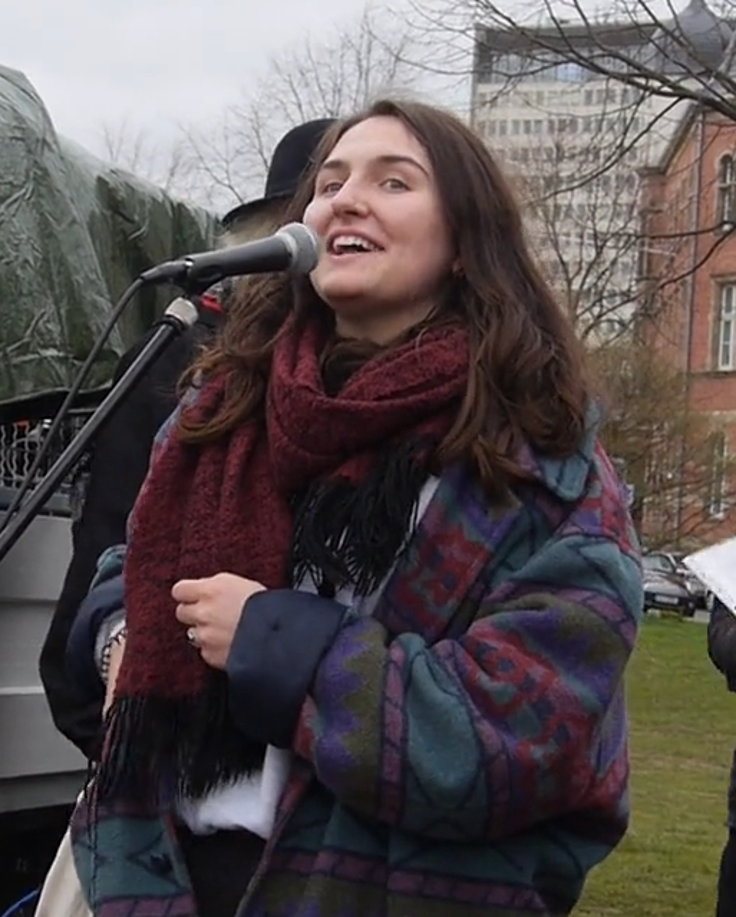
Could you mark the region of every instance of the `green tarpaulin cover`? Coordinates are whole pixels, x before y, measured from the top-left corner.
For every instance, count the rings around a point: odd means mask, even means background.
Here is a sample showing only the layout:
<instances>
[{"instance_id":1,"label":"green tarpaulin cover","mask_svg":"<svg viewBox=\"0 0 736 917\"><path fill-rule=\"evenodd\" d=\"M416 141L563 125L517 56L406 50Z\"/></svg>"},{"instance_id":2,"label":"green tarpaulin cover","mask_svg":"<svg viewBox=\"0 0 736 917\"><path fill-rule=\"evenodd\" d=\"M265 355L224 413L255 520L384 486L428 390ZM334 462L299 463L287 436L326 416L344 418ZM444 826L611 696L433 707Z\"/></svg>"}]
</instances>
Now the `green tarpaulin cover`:
<instances>
[{"instance_id":1,"label":"green tarpaulin cover","mask_svg":"<svg viewBox=\"0 0 736 917\"><path fill-rule=\"evenodd\" d=\"M58 136L39 96L24 75L0 66L0 400L69 386L123 290L143 269L181 254L209 249L213 246L216 222L205 210L175 200L154 186L101 161L73 143ZM160 314L176 292L170 287L147 289L134 300L85 387L91 388L108 380L118 355Z\"/></svg>"}]
</instances>

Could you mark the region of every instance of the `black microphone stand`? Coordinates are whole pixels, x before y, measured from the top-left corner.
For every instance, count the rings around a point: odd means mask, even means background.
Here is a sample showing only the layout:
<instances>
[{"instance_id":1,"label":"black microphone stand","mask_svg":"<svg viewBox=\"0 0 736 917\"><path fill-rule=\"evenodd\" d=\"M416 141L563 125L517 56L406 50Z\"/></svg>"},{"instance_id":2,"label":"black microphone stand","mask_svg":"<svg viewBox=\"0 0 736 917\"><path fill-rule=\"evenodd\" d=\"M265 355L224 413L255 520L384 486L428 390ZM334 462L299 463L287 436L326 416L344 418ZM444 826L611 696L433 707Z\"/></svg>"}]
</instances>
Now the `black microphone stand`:
<instances>
[{"instance_id":1,"label":"black microphone stand","mask_svg":"<svg viewBox=\"0 0 736 917\"><path fill-rule=\"evenodd\" d=\"M181 297L174 300L168 307L156 331L123 375L98 407L84 426L54 463L45 476L0 535L0 562L4 559L46 502L82 455L95 434L114 412L144 372L174 337L193 325L197 317L197 308L188 300Z\"/></svg>"}]
</instances>

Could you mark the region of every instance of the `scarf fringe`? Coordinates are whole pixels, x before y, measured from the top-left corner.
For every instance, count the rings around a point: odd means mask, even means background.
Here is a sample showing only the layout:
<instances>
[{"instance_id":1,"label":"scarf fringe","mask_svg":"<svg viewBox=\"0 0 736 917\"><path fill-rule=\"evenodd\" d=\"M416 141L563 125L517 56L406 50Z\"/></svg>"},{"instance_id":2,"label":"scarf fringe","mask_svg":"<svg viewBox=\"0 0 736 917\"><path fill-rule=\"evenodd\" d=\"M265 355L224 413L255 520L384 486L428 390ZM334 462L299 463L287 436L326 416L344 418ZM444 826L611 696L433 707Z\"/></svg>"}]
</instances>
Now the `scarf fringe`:
<instances>
[{"instance_id":1,"label":"scarf fringe","mask_svg":"<svg viewBox=\"0 0 736 917\"><path fill-rule=\"evenodd\" d=\"M200 695L174 699L155 697L128 697L116 699L107 714L105 726L105 753L94 779L96 799L102 803L119 795L143 799L158 806L170 804L175 798L200 798L215 788L230 783L259 769L263 762L265 747L244 737L233 722L228 708L227 687L223 676L210 678L207 690Z\"/></svg>"},{"instance_id":2,"label":"scarf fringe","mask_svg":"<svg viewBox=\"0 0 736 917\"><path fill-rule=\"evenodd\" d=\"M415 522L418 498L428 476L428 460L433 443L427 437L390 445L380 454L366 478L357 484L343 478L320 479L310 486L295 508L293 539L290 557L292 582L298 585L307 574L322 588L327 582L335 589L352 583L358 595L369 595L377 589L396 561Z\"/></svg>"}]
</instances>

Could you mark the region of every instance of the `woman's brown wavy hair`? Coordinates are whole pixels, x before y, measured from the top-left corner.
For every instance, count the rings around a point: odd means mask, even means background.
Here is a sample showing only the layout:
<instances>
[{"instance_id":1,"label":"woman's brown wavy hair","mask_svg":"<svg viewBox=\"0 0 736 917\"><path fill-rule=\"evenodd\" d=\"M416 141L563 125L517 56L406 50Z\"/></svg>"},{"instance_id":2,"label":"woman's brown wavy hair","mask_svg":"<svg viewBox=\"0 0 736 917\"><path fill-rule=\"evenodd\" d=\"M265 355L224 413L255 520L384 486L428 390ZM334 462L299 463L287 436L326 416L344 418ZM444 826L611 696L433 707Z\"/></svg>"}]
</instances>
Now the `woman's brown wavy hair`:
<instances>
[{"instance_id":1,"label":"woman's brown wavy hair","mask_svg":"<svg viewBox=\"0 0 736 917\"><path fill-rule=\"evenodd\" d=\"M520 211L510 187L483 142L453 114L415 101L379 100L360 113L331 127L318 147L312 164L284 218L299 221L312 197L317 171L340 137L357 123L374 116L396 117L423 143L431 162L462 270L451 285L452 299L431 321L447 321L449 311L467 326L470 345L470 364L466 391L451 430L437 449L436 462L440 468L459 458L473 463L484 485L498 494L512 478L524 477L515 457L522 440L541 452L561 457L572 452L580 442L589 394L582 350L570 325L531 257L523 230ZM193 367L207 375L226 372L228 380L226 396L217 414L198 426L184 415L180 431L188 442L204 442L223 435L243 420L261 415L274 345L289 313L319 315L329 322L332 314L305 278L296 283L282 274L243 282L218 342Z\"/></svg>"}]
</instances>

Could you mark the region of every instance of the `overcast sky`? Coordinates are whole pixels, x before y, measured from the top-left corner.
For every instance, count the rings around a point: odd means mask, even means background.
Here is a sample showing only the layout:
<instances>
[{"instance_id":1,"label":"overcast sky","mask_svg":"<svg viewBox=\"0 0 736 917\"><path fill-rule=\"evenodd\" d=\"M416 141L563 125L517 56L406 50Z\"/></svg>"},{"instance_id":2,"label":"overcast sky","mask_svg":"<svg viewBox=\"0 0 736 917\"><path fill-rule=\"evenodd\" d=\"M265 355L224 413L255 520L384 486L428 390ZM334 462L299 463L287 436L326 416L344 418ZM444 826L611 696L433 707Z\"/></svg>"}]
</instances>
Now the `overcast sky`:
<instances>
[{"instance_id":1,"label":"overcast sky","mask_svg":"<svg viewBox=\"0 0 736 917\"><path fill-rule=\"evenodd\" d=\"M306 31L316 39L328 36L334 25L355 23L367 0L0 0L0 64L22 70L40 93L59 131L99 153L102 124L164 129L177 123L201 123L215 118L226 105L237 100L240 88L262 69L270 55L297 41ZM517 7L521 19L539 7L529 0L507 0L511 8ZM584 7L601 7L601 0L582 0ZM403 7L403 0L388 0L391 7ZM680 9L688 0L668 0ZM650 0L657 7L667 0Z\"/></svg>"},{"instance_id":2,"label":"overcast sky","mask_svg":"<svg viewBox=\"0 0 736 917\"><path fill-rule=\"evenodd\" d=\"M0 64L23 71L39 92L59 132L99 152L101 124L146 126L205 121L238 97L238 89L265 64L270 54L297 40L307 30L317 38L337 23L350 23L361 13L366 0L0 0Z\"/></svg>"}]
</instances>

